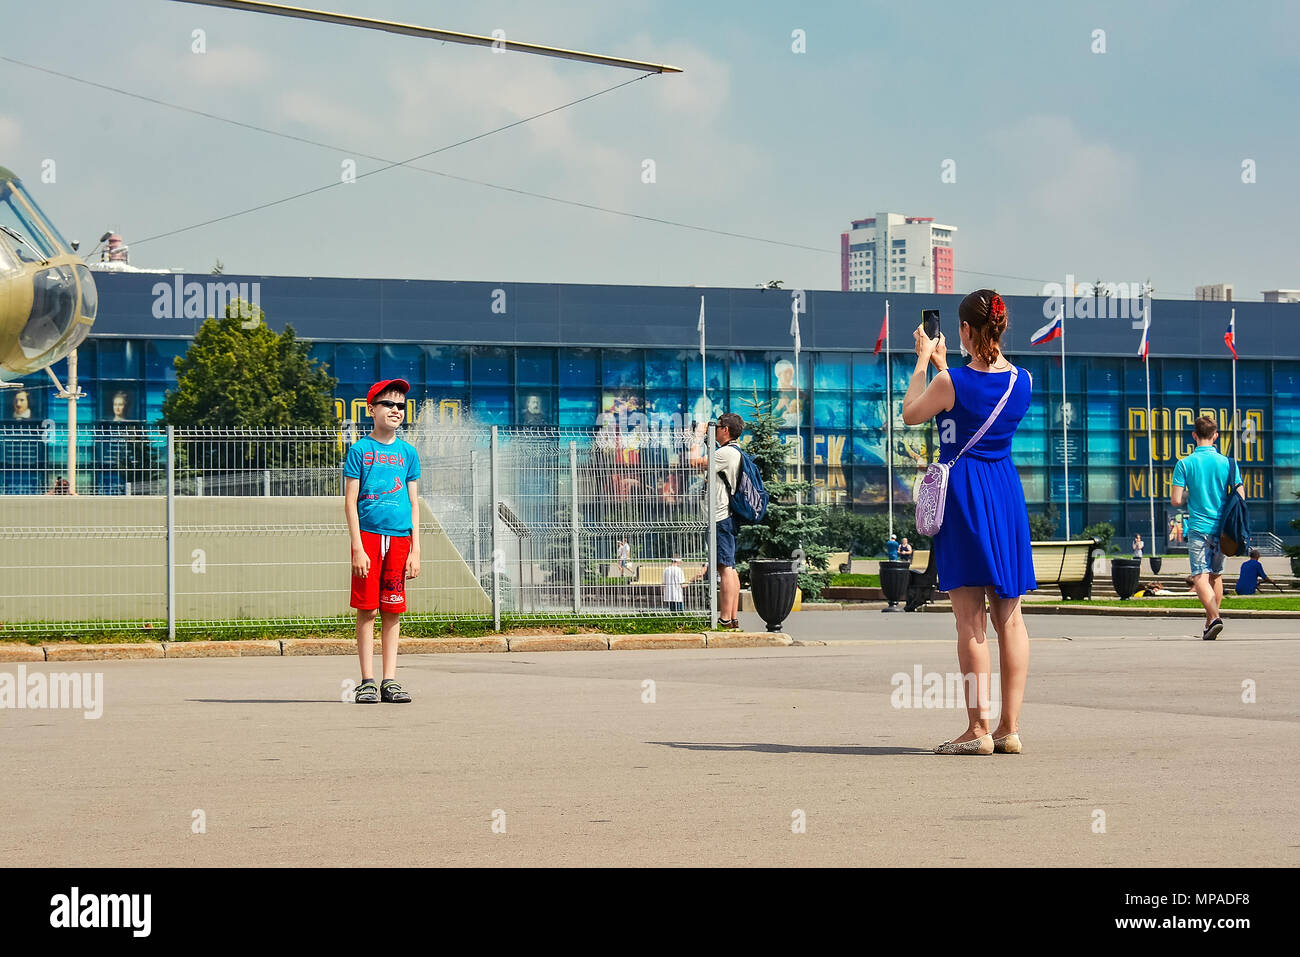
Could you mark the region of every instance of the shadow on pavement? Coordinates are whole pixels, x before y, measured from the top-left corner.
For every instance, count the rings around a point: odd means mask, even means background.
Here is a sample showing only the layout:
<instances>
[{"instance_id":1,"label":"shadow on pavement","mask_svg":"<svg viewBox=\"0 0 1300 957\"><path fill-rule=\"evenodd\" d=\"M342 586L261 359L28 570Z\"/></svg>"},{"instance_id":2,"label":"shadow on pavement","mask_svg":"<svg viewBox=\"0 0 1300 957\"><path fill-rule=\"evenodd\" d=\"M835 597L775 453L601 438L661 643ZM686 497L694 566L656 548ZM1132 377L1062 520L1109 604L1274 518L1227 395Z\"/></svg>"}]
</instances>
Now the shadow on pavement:
<instances>
[{"instance_id":1,"label":"shadow on pavement","mask_svg":"<svg viewBox=\"0 0 1300 957\"><path fill-rule=\"evenodd\" d=\"M899 747L875 747L859 746L839 747L795 746L766 743L754 743L742 744L653 741L646 743L662 745L673 748L703 751L747 751L782 754L789 753L803 753L858 756L881 755L923 754L933 754L932 749Z\"/></svg>"},{"instance_id":2,"label":"shadow on pavement","mask_svg":"<svg viewBox=\"0 0 1300 957\"><path fill-rule=\"evenodd\" d=\"M185 699L188 701L198 703L256 704L316 703L329 703L334 704L345 703L338 699Z\"/></svg>"}]
</instances>

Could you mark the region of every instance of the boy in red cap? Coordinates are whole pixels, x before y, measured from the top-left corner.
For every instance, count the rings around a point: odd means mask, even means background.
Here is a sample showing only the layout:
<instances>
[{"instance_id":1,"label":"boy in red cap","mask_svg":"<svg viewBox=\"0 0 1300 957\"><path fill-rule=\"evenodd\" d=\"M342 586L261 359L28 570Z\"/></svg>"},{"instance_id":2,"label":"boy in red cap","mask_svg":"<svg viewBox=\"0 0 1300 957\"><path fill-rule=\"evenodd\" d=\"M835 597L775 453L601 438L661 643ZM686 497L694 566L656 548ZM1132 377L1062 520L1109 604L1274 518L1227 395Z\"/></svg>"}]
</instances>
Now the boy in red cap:
<instances>
[{"instance_id":1,"label":"boy in red cap","mask_svg":"<svg viewBox=\"0 0 1300 957\"><path fill-rule=\"evenodd\" d=\"M351 541L351 607L357 609L356 633L362 680L355 690L356 703L408 703L412 700L396 681L400 614L406 610L404 580L417 578L420 570L418 482L420 466L416 449L395 434L403 419L409 383L401 378L377 382L367 393L367 411L375 422L372 431L351 446L344 462L345 514ZM373 636L376 613L382 611L381 627L383 683L377 688L373 676Z\"/></svg>"}]
</instances>

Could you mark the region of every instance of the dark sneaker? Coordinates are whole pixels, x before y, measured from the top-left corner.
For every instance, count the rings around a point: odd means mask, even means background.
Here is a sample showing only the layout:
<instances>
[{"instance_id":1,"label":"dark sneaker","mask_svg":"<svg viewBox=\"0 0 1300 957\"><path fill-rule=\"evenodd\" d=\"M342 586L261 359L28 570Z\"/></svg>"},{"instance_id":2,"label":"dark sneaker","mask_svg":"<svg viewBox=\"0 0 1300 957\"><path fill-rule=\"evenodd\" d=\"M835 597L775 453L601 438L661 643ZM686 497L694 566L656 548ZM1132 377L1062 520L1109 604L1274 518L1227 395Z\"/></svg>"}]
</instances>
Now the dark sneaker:
<instances>
[{"instance_id":1,"label":"dark sneaker","mask_svg":"<svg viewBox=\"0 0 1300 957\"><path fill-rule=\"evenodd\" d=\"M382 683L381 690L382 701L389 703L410 703L412 699L409 694L405 692L395 680L386 680Z\"/></svg>"},{"instance_id":2,"label":"dark sneaker","mask_svg":"<svg viewBox=\"0 0 1300 957\"><path fill-rule=\"evenodd\" d=\"M380 699L380 694L379 689L373 679L366 679L355 688L354 702L359 704L364 703L379 703Z\"/></svg>"},{"instance_id":3,"label":"dark sneaker","mask_svg":"<svg viewBox=\"0 0 1300 957\"><path fill-rule=\"evenodd\" d=\"M1224 624L1220 618L1217 618L1207 626L1204 631L1202 636L1203 640L1215 640L1224 628Z\"/></svg>"}]
</instances>

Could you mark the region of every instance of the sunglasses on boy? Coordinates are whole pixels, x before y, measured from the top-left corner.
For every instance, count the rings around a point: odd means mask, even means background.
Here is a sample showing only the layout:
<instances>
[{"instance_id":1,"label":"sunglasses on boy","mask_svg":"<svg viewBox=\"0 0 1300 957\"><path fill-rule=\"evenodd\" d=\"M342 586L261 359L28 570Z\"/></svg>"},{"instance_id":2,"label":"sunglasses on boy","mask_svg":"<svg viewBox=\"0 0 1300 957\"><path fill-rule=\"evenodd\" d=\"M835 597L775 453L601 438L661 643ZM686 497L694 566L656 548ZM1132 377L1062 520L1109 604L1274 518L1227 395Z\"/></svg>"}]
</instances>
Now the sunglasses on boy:
<instances>
[{"instance_id":1,"label":"sunglasses on boy","mask_svg":"<svg viewBox=\"0 0 1300 957\"><path fill-rule=\"evenodd\" d=\"M404 411L404 403L388 400L376 400L373 405L391 409L401 410Z\"/></svg>"}]
</instances>

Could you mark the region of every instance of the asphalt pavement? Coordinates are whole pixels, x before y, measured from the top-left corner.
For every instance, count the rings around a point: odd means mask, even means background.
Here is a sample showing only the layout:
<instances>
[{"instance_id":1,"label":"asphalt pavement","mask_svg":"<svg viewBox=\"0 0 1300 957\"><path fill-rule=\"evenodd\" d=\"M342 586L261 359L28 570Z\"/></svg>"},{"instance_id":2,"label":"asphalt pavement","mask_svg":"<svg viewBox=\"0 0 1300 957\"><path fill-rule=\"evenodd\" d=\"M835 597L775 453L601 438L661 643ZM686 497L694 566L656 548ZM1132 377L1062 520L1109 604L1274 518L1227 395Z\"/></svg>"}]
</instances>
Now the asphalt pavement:
<instances>
[{"instance_id":1,"label":"asphalt pavement","mask_svg":"<svg viewBox=\"0 0 1300 957\"><path fill-rule=\"evenodd\" d=\"M0 795L0 865L506 865L988 865L1295 865L1300 862L1300 830L1295 823L1298 641L1285 622L1234 623L1216 643L1190 636L1188 622L1053 617L1031 621L1031 672L1022 721L1024 755L938 757L930 749L966 727L961 699L944 692L945 675L957 671L950 616L814 611L791 616L791 634L828 645L764 649L403 655L399 675L415 702L366 706L343 702L356 660L339 656L34 663L24 675L102 674L102 716L88 719L77 708L0 708L0 759L7 771Z\"/></svg>"}]
</instances>

